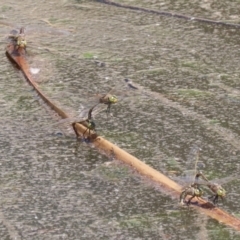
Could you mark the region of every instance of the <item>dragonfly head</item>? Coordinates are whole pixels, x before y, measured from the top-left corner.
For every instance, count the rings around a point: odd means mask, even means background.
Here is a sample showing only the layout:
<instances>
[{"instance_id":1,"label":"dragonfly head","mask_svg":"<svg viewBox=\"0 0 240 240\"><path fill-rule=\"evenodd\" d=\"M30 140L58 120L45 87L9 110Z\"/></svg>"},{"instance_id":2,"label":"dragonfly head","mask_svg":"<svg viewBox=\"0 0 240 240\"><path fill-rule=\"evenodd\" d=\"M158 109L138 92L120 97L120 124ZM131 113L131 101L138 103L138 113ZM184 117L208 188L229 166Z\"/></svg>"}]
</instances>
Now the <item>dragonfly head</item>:
<instances>
[{"instance_id":1,"label":"dragonfly head","mask_svg":"<svg viewBox=\"0 0 240 240\"><path fill-rule=\"evenodd\" d=\"M95 124L92 120L88 120L88 123L87 128L91 130L95 130L96 125Z\"/></svg>"},{"instance_id":2,"label":"dragonfly head","mask_svg":"<svg viewBox=\"0 0 240 240\"><path fill-rule=\"evenodd\" d=\"M20 47L25 48L27 44L27 41L25 40L26 39L21 36L20 35L17 39L17 45Z\"/></svg>"},{"instance_id":3,"label":"dragonfly head","mask_svg":"<svg viewBox=\"0 0 240 240\"><path fill-rule=\"evenodd\" d=\"M199 188L195 188L194 191L195 196L200 197L203 195L203 191Z\"/></svg>"},{"instance_id":4,"label":"dragonfly head","mask_svg":"<svg viewBox=\"0 0 240 240\"><path fill-rule=\"evenodd\" d=\"M108 97L108 100L110 104L114 104L118 102L118 100L116 96L114 95L112 95Z\"/></svg>"},{"instance_id":5,"label":"dragonfly head","mask_svg":"<svg viewBox=\"0 0 240 240\"><path fill-rule=\"evenodd\" d=\"M226 195L226 193L225 188L224 190L221 186L217 191L217 195L221 197L225 197Z\"/></svg>"}]
</instances>

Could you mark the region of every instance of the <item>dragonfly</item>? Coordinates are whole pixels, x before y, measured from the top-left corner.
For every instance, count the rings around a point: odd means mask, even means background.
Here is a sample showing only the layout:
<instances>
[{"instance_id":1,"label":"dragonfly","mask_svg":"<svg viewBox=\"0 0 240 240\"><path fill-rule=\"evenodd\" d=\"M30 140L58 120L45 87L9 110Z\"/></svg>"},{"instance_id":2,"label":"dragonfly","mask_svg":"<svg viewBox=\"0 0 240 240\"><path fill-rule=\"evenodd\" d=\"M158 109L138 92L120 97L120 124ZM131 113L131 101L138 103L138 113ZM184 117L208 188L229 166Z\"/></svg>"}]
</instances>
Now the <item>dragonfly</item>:
<instances>
[{"instance_id":1,"label":"dragonfly","mask_svg":"<svg viewBox=\"0 0 240 240\"><path fill-rule=\"evenodd\" d=\"M15 43L17 50L19 47L31 49L33 50L29 52L33 55L40 52L42 53L43 51L49 53L60 54L58 50L54 48L50 47L51 41L57 41L59 38L59 42L67 42L67 40L71 34L69 30L52 26L48 26L45 24L39 25L34 25L32 24L25 27L17 27L12 24L8 22L0 21L1 31L0 29L1 34L5 35L5 39L14 43Z\"/></svg>"},{"instance_id":2,"label":"dragonfly","mask_svg":"<svg viewBox=\"0 0 240 240\"><path fill-rule=\"evenodd\" d=\"M184 204L184 202L187 196L191 196L187 202L187 205L190 205L192 199L196 197L197 198L198 198L202 197L203 193L204 193L202 189L200 188L198 184L197 184L194 183L189 186L183 189L183 190L180 195L180 203L183 204Z\"/></svg>"},{"instance_id":3,"label":"dragonfly","mask_svg":"<svg viewBox=\"0 0 240 240\"><path fill-rule=\"evenodd\" d=\"M118 98L114 95L107 93L108 94L101 95L93 106L89 108L88 106L82 106L82 109L77 117L71 117L60 120L57 124L52 124L55 125L66 123L68 123L72 124L74 130L78 140L80 137L75 127L75 123L79 123L85 126L86 128L85 132L83 134L83 139L88 139L91 134L91 130L92 131L96 133L96 125L93 119L98 114L106 109L107 114L109 114L112 105L117 103L118 102ZM87 136L89 137L85 137L86 133L88 133ZM107 109L103 106L107 105Z\"/></svg>"},{"instance_id":4,"label":"dragonfly","mask_svg":"<svg viewBox=\"0 0 240 240\"><path fill-rule=\"evenodd\" d=\"M226 191L222 186L222 184L225 184L237 178L236 177L235 175L224 178L218 180L210 181L206 178L202 172L198 172L196 175L196 184L201 185L208 187L208 189L210 189L213 194L213 195L207 198L215 205L218 203L219 197L223 202L226 196ZM203 178L201 182L199 178Z\"/></svg>"},{"instance_id":5,"label":"dragonfly","mask_svg":"<svg viewBox=\"0 0 240 240\"><path fill-rule=\"evenodd\" d=\"M89 103L87 104L103 104L107 105L107 109L106 112L108 116L110 114L111 106L116 103L120 101L129 100L130 98L134 98L136 95L140 95L141 93L140 89L138 87L134 86L132 82L128 79L124 79L124 81L120 81L117 85L110 90L109 90L107 94L99 95L96 96L89 99L88 101Z\"/></svg>"},{"instance_id":6,"label":"dragonfly","mask_svg":"<svg viewBox=\"0 0 240 240\"><path fill-rule=\"evenodd\" d=\"M91 135L91 131L96 132L96 125L93 119L92 115L93 109L97 106L93 106L93 107L89 109L88 114L88 115L87 119L79 122L81 124L85 126L86 128L85 132L83 134L83 139L85 139L86 140ZM75 127L75 126L76 121L74 124L73 122L73 127L77 137L78 138L80 137ZM86 138L85 137L85 135L88 130L88 137Z\"/></svg>"},{"instance_id":7,"label":"dragonfly","mask_svg":"<svg viewBox=\"0 0 240 240\"><path fill-rule=\"evenodd\" d=\"M13 44L15 47L10 49L14 50L23 49L27 53L24 57L28 59L30 72L35 79L35 81L41 82L49 80L49 74L55 71L53 65L49 64L49 57L55 56L55 58L64 57L69 52L65 51L60 51L56 43L66 43L71 33L67 30L55 27L50 27L45 24L37 25L33 24L22 27L14 26L13 24L6 22L0 20L0 33L5 36L5 39L0 40L0 42L6 44L6 42Z\"/></svg>"},{"instance_id":8,"label":"dragonfly","mask_svg":"<svg viewBox=\"0 0 240 240\"><path fill-rule=\"evenodd\" d=\"M74 130L78 140L79 138L80 140L80 136L76 128L75 124L78 123L79 123L86 127L86 129L82 135L84 140L88 140L93 137L92 134L96 133L96 126L95 122L93 118L97 115L99 111L102 111L102 109L99 110L97 107L99 105L97 104L88 109L82 106L82 109L77 117L73 117L65 118L52 125L53 126L61 124L69 123L72 125L73 129ZM91 135L91 131L93 132Z\"/></svg>"},{"instance_id":9,"label":"dragonfly","mask_svg":"<svg viewBox=\"0 0 240 240\"><path fill-rule=\"evenodd\" d=\"M80 137L75 127L75 123L79 123L85 126L86 128L85 132L83 134L83 139L88 139L85 136L87 132L89 137L91 135L91 131L96 132L96 125L93 119L95 116L106 109L106 111L108 115L109 113L112 105L117 103L118 102L118 98L114 95L112 95L109 91L109 93L102 95L99 96L94 104L94 105L89 108L88 106L89 104L93 105L93 101L87 102L89 103L84 106L82 104L82 110L81 110L79 115L75 117L71 117L60 120L58 123L52 125L64 124L62 123L68 123L72 124L73 127L77 137L78 138ZM105 107L105 105L107 105L107 110Z\"/></svg>"},{"instance_id":10,"label":"dragonfly","mask_svg":"<svg viewBox=\"0 0 240 240\"><path fill-rule=\"evenodd\" d=\"M15 45L16 51L18 48L22 48L26 49L27 43L25 36L25 28L23 27L21 27L19 31L19 33L17 30L13 30L10 32L9 39L13 41Z\"/></svg>"},{"instance_id":11,"label":"dragonfly","mask_svg":"<svg viewBox=\"0 0 240 240\"><path fill-rule=\"evenodd\" d=\"M89 96L83 97L83 102L81 105L81 110L79 115L75 117L71 117L60 120L59 122L53 125L63 124L64 123L68 123L72 124L78 140L79 137L75 127L75 123L80 123L87 128L82 137L86 140L90 136L90 132L92 131L96 132L96 125L93 119L101 112L105 111L109 117L111 110L112 106L119 102L119 100L124 100L128 99L134 95L136 90L136 95L140 94L137 88L133 88L131 84L129 87L129 83L124 80L105 94L98 94L89 98ZM88 137L85 136L87 132Z\"/></svg>"},{"instance_id":12,"label":"dragonfly","mask_svg":"<svg viewBox=\"0 0 240 240\"><path fill-rule=\"evenodd\" d=\"M103 104L107 105L107 108L106 113L109 114L110 114L110 110L112 105L117 103L118 101L118 99L116 95L112 95L110 91L109 93L108 93L104 95L99 98L99 104Z\"/></svg>"},{"instance_id":13,"label":"dragonfly","mask_svg":"<svg viewBox=\"0 0 240 240\"><path fill-rule=\"evenodd\" d=\"M127 78L120 80L107 94L101 95L96 96L98 97L94 97L91 99L89 99L89 104L93 105L98 103L107 105L107 109L106 111L108 117L110 114L110 110L112 105L119 102L127 102L129 106L130 104L131 106L131 100L136 101L138 97L144 97L148 99L150 99L149 92L139 85L133 82Z\"/></svg>"},{"instance_id":14,"label":"dragonfly","mask_svg":"<svg viewBox=\"0 0 240 240\"><path fill-rule=\"evenodd\" d=\"M127 84L122 81L121 83L120 83L105 94L96 94L90 98L88 93L85 97L83 93L82 102L82 108L85 113L85 118L90 120L93 117L89 117L89 113L88 111L93 110L90 112L93 113L94 117L101 112L104 111L108 114L106 115L109 116L111 112L112 105L114 105L120 101L124 101L130 98L136 94L137 95L141 93L136 89L138 88L133 88ZM69 122L69 123L80 122L82 121L83 115L80 111L80 115L73 118L72 117L61 120L58 124ZM86 111L87 110L88 114L88 118L87 116ZM95 111L93 111L94 108Z\"/></svg>"},{"instance_id":15,"label":"dragonfly","mask_svg":"<svg viewBox=\"0 0 240 240\"><path fill-rule=\"evenodd\" d=\"M183 205L185 199L187 195L190 195L191 197L187 203L189 205L191 200L195 197L199 198L200 196L201 198L204 192L202 188L206 188L210 190L212 194L212 195L208 197L208 202L212 204L213 204L213 206L217 205L220 198L223 202L226 198L226 194L227 192L222 186L222 185L236 179L238 177L235 175L231 176L220 179L216 179L212 181L209 181L201 171L198 171L195 176L195 181L191 183L191 185L185 188L182 192L180 196L180 201Z\"/></svg>"}]
</instances>

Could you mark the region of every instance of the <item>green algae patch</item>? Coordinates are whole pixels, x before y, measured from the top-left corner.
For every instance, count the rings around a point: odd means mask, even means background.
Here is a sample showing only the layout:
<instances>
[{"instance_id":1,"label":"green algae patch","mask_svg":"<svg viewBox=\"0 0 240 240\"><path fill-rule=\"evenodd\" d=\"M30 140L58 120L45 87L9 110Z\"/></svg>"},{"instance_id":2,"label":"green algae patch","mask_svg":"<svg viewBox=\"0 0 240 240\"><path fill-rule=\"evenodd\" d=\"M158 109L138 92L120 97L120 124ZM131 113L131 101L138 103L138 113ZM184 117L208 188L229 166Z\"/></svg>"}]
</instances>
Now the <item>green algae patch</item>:
<instances>
[{"instance_id":1,"label":"green algae patch","mask_svg":"<svg viewBox=\"0 0 240 240\"><path fill-rule=\"evenodd\" d=\"M197 89L179 89L175 92L180 96L181 96L185 98L202 98L209 97L213 95L211 92L199 90Z\"/></svg>"},{"instance_id":2,"label":"green algae patch","mask_svg":"<svg viewBox=\"0 0 240 240\"><path fill-rule=\"evenodd\" d=\"M195 69L198 69L198 67L196 63L195 62L187 61L185 62L184 62L181 64L183 68L184 67Z\"/></svg>"},{"instance_id":3,"label":"green algae patch","mask_svg":"<svg viewBox=\"0 0 240 240\"><path fill-rule=\"evenodd\" d=\"M145 228L149 228L150 224L148 221L147 222L146 216L139 217L141 216L136 216L136 217L124 220L120 222L120 226L128 228L140 228L138 227Z\"/></svg>"},{"instance_id":4,"label":"green algae patch","mask_svg":"<svg viewBox=\"0 0 240 240\"><path fill-rule=\"evenodd\" d=\"M89 52L85 52L87 53L83 53L83 57L86 59L93 59L95 55L96 54Z\"/></svg>"},{"instance_id":5,"label":"green algae patch","mask_svg":"<svg viewBox=\"0 0 240 240\"><path fill-rule=\"evenodd\" d=\"M217 124L221 124L221 122L219 120L215 119L211 119L210 121L209 119L209 124L216 125Z\"/></svg>"}]
</instances>

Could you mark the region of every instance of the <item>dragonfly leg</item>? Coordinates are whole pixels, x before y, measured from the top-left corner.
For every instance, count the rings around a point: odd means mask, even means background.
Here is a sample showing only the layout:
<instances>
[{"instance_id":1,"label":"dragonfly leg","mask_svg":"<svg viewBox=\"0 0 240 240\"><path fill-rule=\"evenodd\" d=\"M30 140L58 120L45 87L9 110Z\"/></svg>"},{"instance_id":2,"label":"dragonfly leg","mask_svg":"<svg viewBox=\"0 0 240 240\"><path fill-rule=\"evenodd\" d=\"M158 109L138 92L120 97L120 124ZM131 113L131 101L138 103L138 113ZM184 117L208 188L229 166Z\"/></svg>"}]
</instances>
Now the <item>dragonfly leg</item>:
<instances>
[{"instance_id":1,"label":"dragonfly leg","mask_svg":"<svg viewBox=\"0 0 240 240\"><path fill-rule=\"evenodd\" d=\"M110 113L111 104L107 104L107 108L106 112L107 116L108 117Z\"/></svg>"},{"instance_id":2,"label":"dragonfly leg","mask_svg":"<svg viewBox=\"0 0 240 240\"><path fill-rule=\"evenodd\" d=\"M85 134L89 129L89 133L90 133L90 129L87 128L84 132L83 135L84 140L85 138Z\"/></svg>"},{"instance_id":3,"label":"dragonfly leg","mask_svg":"<svg viewBox=\"0 0 240 240\"><path fill-rule=\"evenodd\" d=\"M88 135L89 139L91 135L91 130L89 128L88 130Z\"/></svg>"},{"instance_id":4,"label":"dragonfly leg","mask_svg":"<svg viewBox=\"0 0 240 240\"><path fill-rule=\"evenodd\" d=\"M179 203L180 202L182 204L184 204L184 202L186 195L186 190L184 190L180 195Z\"/></svg>"},{"instance_id":5,"label":"dragonfly leg","mask_svg":"<svg viewBox=\"0 0 240 240\"><path fill-rule=\"evenodd\" d=\"M214 197L216 196L214 195L210 196L207 198L210 200Z\"/></svg>"},{"instance_id":6,"label":"dragonfly leg","mask_svg":"<svg viewBox=\"0 0 240 240\"><path fill-rule=\"evenodd\" d=\"M208 198L210 201L211 199L214 205L218 203L218 195L216 194L217 195L213 195Z\"/></svg>"},{"instance_id":7,"label":"dragonfly leg","mask_svg":"<svg viewBox=\"0 0 240 240\"><path fill-rule=\"evenodd\" d=\"M107 113L110 113L110 108L111 104L108 104L107 108L106 112L107 110Z\"/></svg>"},{"instance_id":8,"label":"dragonfly leg","mask_svg":"<svg viewBox=\"0 0 240 240\"><path fill-rule=\"evenodd\" d=\"M76 123L73 123L72 126L76 135L77 139L81 138L80 137L80 135L79 135L77 130L76 129L76 125L75 127Z\"/></svg>"},{"instance_id":9,"label":"dragonfly leg","mask_svg":"<svg viewBox=\"0 0 240 240\"><path fill-rule=\"evenodd\" d=\"M187 205L189 206L191 202L191 200L196 196L193 196L188 200Z\"/></svg>"},{"instance_id":10,"label":"dragonfly leg","mask_svg":"<svg viewBox=\"0 0 240 240\"><path fill-rule=\"evenodd\" d=\"M213 198L213 203L216 204L218 203L218 195L215 195L214 200Z\"/></svg>"}]
</instances>

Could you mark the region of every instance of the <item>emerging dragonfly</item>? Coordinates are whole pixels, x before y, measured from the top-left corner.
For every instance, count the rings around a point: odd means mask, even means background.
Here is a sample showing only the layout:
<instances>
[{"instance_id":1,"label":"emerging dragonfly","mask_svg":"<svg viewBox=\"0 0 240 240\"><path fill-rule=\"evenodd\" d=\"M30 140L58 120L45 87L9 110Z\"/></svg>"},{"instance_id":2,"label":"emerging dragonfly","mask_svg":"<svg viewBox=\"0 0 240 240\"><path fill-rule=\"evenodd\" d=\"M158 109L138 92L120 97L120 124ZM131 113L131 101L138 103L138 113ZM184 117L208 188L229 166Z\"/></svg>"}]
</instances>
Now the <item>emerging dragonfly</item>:
<instances>
[{"instance_id":1,"label":"emerging dragonfly","mask_svg":"<svg viewBox=\"0 0 240 240\"><path fill-rule=\"evenodd\" d=\"M11 34L7 37L13 41L14 41L16 49L21 48L22 48L26 49L27 43L26 39L25 38L25 31L24 27L21 27L19 33L15 30L11 31Z\"/></svg>"}]
</instances>

